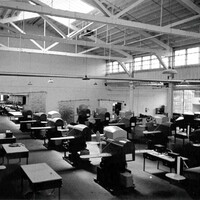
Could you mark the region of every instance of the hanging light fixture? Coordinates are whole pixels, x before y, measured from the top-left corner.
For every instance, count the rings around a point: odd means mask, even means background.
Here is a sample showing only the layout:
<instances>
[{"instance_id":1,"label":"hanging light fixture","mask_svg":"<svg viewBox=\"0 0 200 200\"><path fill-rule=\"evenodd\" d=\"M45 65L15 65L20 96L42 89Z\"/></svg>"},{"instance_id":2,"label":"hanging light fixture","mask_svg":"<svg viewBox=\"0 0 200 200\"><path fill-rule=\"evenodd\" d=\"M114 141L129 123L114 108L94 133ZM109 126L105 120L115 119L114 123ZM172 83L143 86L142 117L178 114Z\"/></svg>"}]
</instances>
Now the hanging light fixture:
<instances>
[{"instance_id":1,"label":"hanging light fixture","mask_svg":"<svg viewBox=\"0 0 200 200\"><path fill-rule=\"evenodd\" d=\"M85 77L82 78L82 80L90 80L87 76L86 74Z\"/></svg>"},{"instance_id":2,"label":"hanging light fixture","mask_svg":"<svg viewBox=\"0 0 200 200\"><path fill-rule=\"evenodd\" d=\"M48 82L49 83L54 83L53 79L49 79Z\"/></svg>"},{"instance_id":3,"label":"hanging light fixture","mask_svg":"<svg viewBox=\"0 0 200 200\"><path fill-rule=\"evenodd\" d=\"M172 75L177 74L177 70L176 70L172 68L169 68L164 70L163 69L162 74L167 74Z\"/></svg>"},{"instance_id":4,"label":"hanging light fixture","mask_svg":"<svg viewBox=\"0 0 200 200\"><path fill-rule=\"evenodd\" d=\"M30 81L29 80L28 85L32 85L32 82Z\"/></svg>"}]
</instances>

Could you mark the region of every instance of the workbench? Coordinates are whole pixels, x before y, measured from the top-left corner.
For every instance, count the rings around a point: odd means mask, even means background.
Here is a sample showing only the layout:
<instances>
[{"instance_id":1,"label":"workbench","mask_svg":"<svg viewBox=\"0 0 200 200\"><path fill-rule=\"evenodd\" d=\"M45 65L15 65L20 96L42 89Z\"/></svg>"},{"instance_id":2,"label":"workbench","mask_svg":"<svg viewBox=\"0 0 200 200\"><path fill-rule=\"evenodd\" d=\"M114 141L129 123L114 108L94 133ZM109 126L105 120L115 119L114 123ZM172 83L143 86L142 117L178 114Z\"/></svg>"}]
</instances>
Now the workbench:
<instances>
[{"instance_id":1,"label":"workbench","mask_svg":"<svg viewBox=\"0 0 200 200\"><path fill-rule=\"evenodd\" d=\"M58 199L60 199L60 189L62 185L62 177L55 172L52 168L45 163L36 163L38 164L23 165L21 166L22 172L21 186L22 192L23 194L23 181L26 177L27 178L30 184L30 186L33 191L33 199L35 199L35 195L37 191L55 188L58 188Z\"/></svg>"}]
</instances>

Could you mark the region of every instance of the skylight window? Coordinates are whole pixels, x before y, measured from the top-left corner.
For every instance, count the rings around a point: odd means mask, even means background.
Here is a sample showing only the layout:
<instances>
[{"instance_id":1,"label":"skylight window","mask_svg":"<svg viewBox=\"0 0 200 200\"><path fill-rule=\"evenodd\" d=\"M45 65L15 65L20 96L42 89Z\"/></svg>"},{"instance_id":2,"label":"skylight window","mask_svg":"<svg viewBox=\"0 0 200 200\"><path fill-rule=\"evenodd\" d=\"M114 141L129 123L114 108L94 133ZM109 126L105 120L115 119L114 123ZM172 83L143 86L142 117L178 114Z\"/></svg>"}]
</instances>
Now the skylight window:
<instances>
[{"instance_id":1,"label":"skylight window","mask_svg":"<svg viewBox=\"0 0 200 200\"><path fill-rule=\"evenodd\" d=\"M91 6L86 3L85 3L81 0L41 0L39 1L45 4L50 7L55 8L53 9L58 9L66 11L78 12L87 14L88 13L94 10L94 7ZM70 19L58 17L48 16L59 22L65 25L65 26L69 26L69 22L71 24L76 19ZM22 19L34 17L36 17L39 15L37 14L36 14L28 12L21 12L21 15ZM26 14L26 18L25 16Z\"/></svg>"},{"instance_id":2,"label":"skylight window","mask_svg":"<svg viewBox=\"0 0 200 200\"><path fill-rule=\"evenodd\" d=\"M71 11L73 12L88 13L94 9L93 7L85 3L81 0L39 0L42 2L53 8L58 9Z\"/></svg>"},{"instance_id":3,"label":"skylight window","mask_svg":"<svg viewBox=\"0 0 200 200\"><path fill-rule=\"evenodd\" d=\"M94 8L85 3L81 0L42 0L40 1L55 9L58 9L68 11L76 12L85 13L85 14L91 12ZM71 23L75 21L75 19L70 19L66 20L66 18L54 17L50 17L57 21L67 26Z\"/></svg>"}]
</instances>

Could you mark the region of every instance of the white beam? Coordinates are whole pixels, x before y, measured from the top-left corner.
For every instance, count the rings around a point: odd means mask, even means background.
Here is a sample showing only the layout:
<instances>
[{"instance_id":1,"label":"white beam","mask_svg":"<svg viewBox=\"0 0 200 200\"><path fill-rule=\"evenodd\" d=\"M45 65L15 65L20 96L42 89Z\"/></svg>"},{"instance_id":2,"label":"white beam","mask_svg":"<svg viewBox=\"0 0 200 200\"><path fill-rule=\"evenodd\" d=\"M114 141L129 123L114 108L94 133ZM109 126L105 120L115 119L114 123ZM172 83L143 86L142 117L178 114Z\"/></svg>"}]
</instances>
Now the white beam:
<instances>
[{"instance_id":1,"label":"white beam","mask_svg":"<svg viewBox=\"0 0 200 200\"><path fill-rule=\"evenodd\" d=\"M67 36L71 37L69 38L74 38L80 33L89 27L94 23L92 22L88 24L82 28L77 31L75 31Z\"/></svg>"},{"instance_id":2,"label":"white beam","mask_svg":"<svg viewBox=\"0 0 200 200\"><path fill-rule=\"evenodd\" d=\"M27 19L32 19L40 16L36 13L34 13L22 12L24 13L18 16L5 18L4 19L0 19L0 23L4 24L12 22L23 21Z\"/></svg>"},{"instance_id":3,"label":"white beam","mask_svg":"<svg viewBox=\"0 0 200 200\"><path fill-rule=\"evenodd\" d=\"M167 27L169 28L177 26L188 22L196 19L200 18L200 15L196 15L182 20L180 20L171 24L169 24L163 27ZM170 46L169 46L166 44L155 38L151 38L151 40L158 44L158 45L163 47L170 52L172 51ZM144 31L140 30L139 32L144 36L146 37L150 37L153 36L149 34Z\"/></svg>"},{"instance_id":4,"label":"white beam","mask_svg":"<svg viewBox=\"0 0 200 200\"><path fill-rule=\"evenodd\" d=\"M59 42L56 42L54 43L48 47L44 49L46 50L44 51L48 51L59 44Z\"/></svg>"},{"instance_id":5,"label":"white beam","mask_svg":"<svg viewBox=\"0 0 200 200\"><path fill-rule=\"evenodd\" d=\"M94 0L94 2L97 7L104 15L109 17L112 16L112 15L109 10L104 7L102 3L98 0Z\"/></svg>"},{"instance_id":6,"label":"white beam","mask_svg":"<svg viewBox=\"0 0 200 200\"><path fill-rule=\"evenodd\" d=\"M119 13L113 16L114 18L118 18L123 14L129 10L137 6L143 2L145 0L138 0L138 1L134 3L130 6L123 10ZM155 38L152 38L151 40L160 46L169 51L171 51L171 47L170 49L169 45L166 44L159 40ZM151 35L146 32L141 30L137 30L138 32L139 33L146 37L150 37L153 35Z\"/></svg>"},{"instance_id":7,"label":"white beam","mask_svg":"<svg viewBox=\"0 0 200 200\"><path fill-rule=\"evenodd\" d=\"M29 0L32 2L37 5L40 5L44 7L51 7L46 4L38 0Z\"/></svg>"},{"instance_id":8,"label":"white beam","mask_svg":"<svg viewBox=\"0 0 200 200\"><path fill-rule=\"evenodd\" d=\"M95 55L91 55L87 54L88 55L82 54L73 53L67 52L51 51L45 51L33 49L23 48L7 47L0 47L0 51L6 51L17 52L32 53L39 54L56 55L64 56L75 57L80 57L91 58L95 59L116 60L120 58L118 57L102 56ZM122 57L120 60L124 60Z\"/></svg>"},{"instance_id":9,"label":"white beam","mask_svg":"<svg viewBox=\"0 0 200 200\"><path fill-rule=\"evenodd\" d=\"M25 34L27 34L15 24L12 22L10 22L11 25L17 29L20 33ZM43 50L43 49L35 40L31 39L30 40L31 42L36 45L39 49Z\"/></svg>"},{"instance_id":10,"label":"white beam","mask_svg":"<svg viewBox=\"0 0 200 200\"><path fill-rule=\"evenodd\" d=\"M200 14L200 8L190 0L178 0L179 4L180 3L193 12Z\"/></svg>"},{"instance_id":11,"label":"white beam","mask_svg":"<svg viewBox=\"0 0 200 200\"><path fill-rule=\"evenodd\" d=\"M118 61L118 62L122 68L123 68L126 73L126 75L127 73L129 77L131 77L131 73L129 72L124 64L125 63L123 63L120 61Z\"/></svg>"},{"instance_id":12,"label":"white beam","mask_svg":"<svg viewBox=\"0 0 200 200\"><path fill-rule=\"evenodd\" d=\"M200 18L200 13L199 15L195 15L191 17L185 18L187 19L180 20L171 24L166 25L165 27L173 27L186 23L196 19Z\"/></svg>"},{"instance_id":13,"label":"white beam","mask_svg":"<svg viewBox=\"0 0 200 200\"><path fill-rule=\"evenodd\" d=\"M157 54L163 52L161 53L166 53L165 51L157 50L158 49L143 48L131 47L118 45L114 45L105 43L98 43L80 40L72 40L55 37L44 36L40 35L22 34L2 33L0 33L0 36L5 37L17 38L26 39L32 39L41 41L56 42L67 44L84 46L97 47L106 48L114 50L118 50L133 51L147 52Z\"/></svg>"},{"instance_id":14,"label":"white beam","mask_svg":"<svg viewBox=\"0 0 200 200\"><path fill-rule=\"evenodd\" d=\"M14 32L12 33L17 33L15 32L20 33L20 31L16 29L4 24L0 22L0 27L2 27L8 30Z\"/></svg>"},{"instance_id":15,"label":"white beam","mask_svg":"<svg viewBox=\"0 0 200 200\"><path fill-rule=\"evenodd\" d=\"M47 23L58 33L64 38L66 38L67 37L65 33L56 26L47 16L41 15L41 17L45 20L46 20Z\"/></svg>"},{"instance_id":16,"label":"white beam","mask_svg":"<svg viewBox=\"0 0 200 200\"><path fill-rule=\"evenodd\" d=\"M26 3L8 2L0 2L0 7L12 9L38 13L41 14L60 17L76 19L90 21L99 22L99 23L116 25L121 26L126 26L130 28L136 28L150 31L168 34L186 36L184 37L200 38L200 34L198 33L188 31L184 31L179 29L175 29L166 27L162 27L154 25L147 24L139 22L130 21L121 19L116 19L102 16L98 16L87 14L75 12L67 11L65 11L57 9L48 8L40 6L27 5Z\"/></svg>"},{"instance_id":17,"label":"white beam","mask_svg":"<svg viewBox=\"0 0 200 200\"><path fill-rule=\"evenodd\" d=\"M135 2L131 5L130 5L126 8L117 14L113 16L117 18L118 18L129 11L130 10L141 4L141 3L145 1L146 0L139 0Z\"/></svg>"},{"instance_id":18,"label":"white beam","mask_svg":"<svg viewBox=\"0 0 200 200\"><path fill-rule=\"evenodd\" d=\"M128 59L132 57L131 55L122 50L117 49L113 48L112 50L118 52L118 53L123 55L127 57ZM107 43L93 36L89 37L97 43L101 43L102 45L102 43L110 46L110 48L111 50L111 48L110 44L111 46L111 43Z\"/></svg>"},{"instance_id":19,"label":"white beam","mask_svg":"<svg viewBox=\"0 0 200 200\"><path fill-rule=\"evenodd\" d=\"M164 69L167 69L168 68L164 62L163 61L160 55L156 54L158 55L155 55L159 61L161 65L162 65Z\"/></svg>"},{"instance_id":20,"label":"white beam","mask_svg":"<svg viewBox=\"0 0 200 200\"><path fill-rule=\"evenodd\" d=\"M93 3L100 9L103 14L104 12L104 15L109 16L113 16L109 13L111 12L105 8L102 4L102 3L97 0L93 1ZM74 38L76 36L84 30L92 25L95 22L92 22L90 23L81 29L77 31L75 31L67 36L70 36L68 37ZM118 52L118 53L123 55L127 57L127 59L129 59L133 57L129 54L123 51L119 50L113 49L114 51ZM89 38L96 42L105 43L105 42L101 40L94 36L92 36ZM95 48L91 48L91 50L88 50L81 52L78 53L84 53L88 52L92 50L98 49L98 47L93 47Z\"/></svg>"},{"instance_id":21,"label":"white beam","mask_svg":"<svg viewBox=\"0 0 200 200\"><path fill-rule=\"evenodd\" d=\"M92 51L98 49L98 47L94 47L86 50L84 50L78 53L82 54Z\"/></svg>"}]
</instances>

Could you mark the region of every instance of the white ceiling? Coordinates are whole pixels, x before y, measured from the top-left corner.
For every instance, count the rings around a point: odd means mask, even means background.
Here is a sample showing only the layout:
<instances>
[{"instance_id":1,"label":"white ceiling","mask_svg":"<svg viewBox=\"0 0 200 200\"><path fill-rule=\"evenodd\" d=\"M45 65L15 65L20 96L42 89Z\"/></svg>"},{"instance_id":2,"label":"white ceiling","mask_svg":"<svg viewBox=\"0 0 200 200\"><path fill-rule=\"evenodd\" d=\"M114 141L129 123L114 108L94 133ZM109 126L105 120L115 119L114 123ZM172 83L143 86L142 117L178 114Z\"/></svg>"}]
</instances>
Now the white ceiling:
<instances>
[{"instance_id":1,"label":"white ceiling","mask_svg":"<svg viewBox=\"0 0 200 200\"><path fill-rule=\"evenodd\" d=\"M4 0L0 0L0 50L5 51L19 51L52 54L57 55L83 57L124 61L141 54L155 54L159 59L161 55L171 55L173 49L187 45L199 45L200 39L200 0L82 0L76 4L77 0ZM12 46L4 41L5 38L17 38L21 40L31 40L32 47ZM68 45L74 48L67 48L67 52L58 50L60 45ZM57 3L61 3L61 7L57 7ZM36 35L34 30L39 30ZM31 29L26 29L31 26Z\"/></svg>"}]
</instances>

